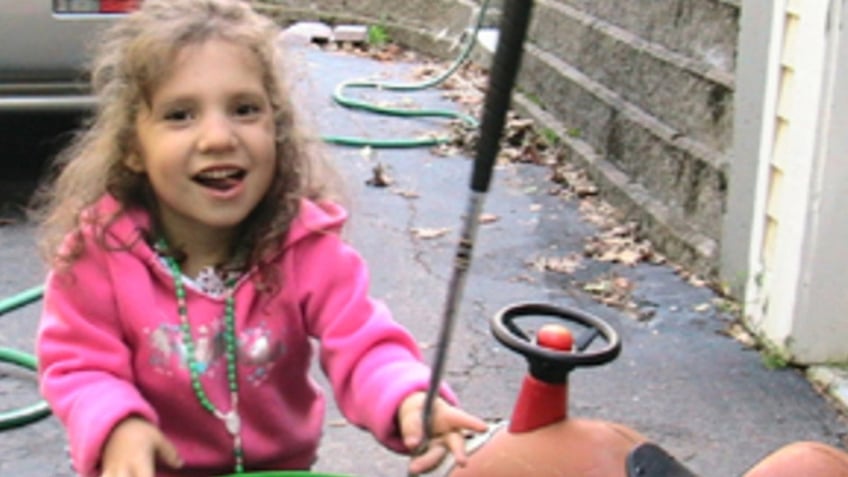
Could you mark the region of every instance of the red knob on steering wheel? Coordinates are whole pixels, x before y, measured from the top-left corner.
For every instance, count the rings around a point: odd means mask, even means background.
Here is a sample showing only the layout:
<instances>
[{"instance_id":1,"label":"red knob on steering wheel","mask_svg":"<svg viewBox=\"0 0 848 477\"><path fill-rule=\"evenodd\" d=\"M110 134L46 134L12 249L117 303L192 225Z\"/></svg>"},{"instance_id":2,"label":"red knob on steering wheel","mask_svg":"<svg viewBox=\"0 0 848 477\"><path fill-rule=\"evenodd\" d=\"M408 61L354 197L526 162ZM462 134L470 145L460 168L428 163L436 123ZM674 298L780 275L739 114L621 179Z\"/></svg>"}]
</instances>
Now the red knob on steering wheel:
<instances>
[{"instance_id":1,"label":"red knob on steering wheel","mask_svg":"<svg viewBox=\"0 0 848 477\"><path fill-rule=\"evenodd\" d=\"M525 356L531 364L531 373L538 378L550 382L562 381L571 370L577 367L601 365L614 360L620 352L621 342L619 335L608 323L595 316L573 308L560 307L539 303L523 303L508 306L496 313L491 322L491 329L496 339L505 346ZM567 323L578 324L587 330L577 337L573 350L568 351L552 349L540 345L532 340L516 325L516 321L531 317L551 317ZM605 345L597 349L588 349L590 344L599 336L605 340Z\"/></svg>"}]
</instances>

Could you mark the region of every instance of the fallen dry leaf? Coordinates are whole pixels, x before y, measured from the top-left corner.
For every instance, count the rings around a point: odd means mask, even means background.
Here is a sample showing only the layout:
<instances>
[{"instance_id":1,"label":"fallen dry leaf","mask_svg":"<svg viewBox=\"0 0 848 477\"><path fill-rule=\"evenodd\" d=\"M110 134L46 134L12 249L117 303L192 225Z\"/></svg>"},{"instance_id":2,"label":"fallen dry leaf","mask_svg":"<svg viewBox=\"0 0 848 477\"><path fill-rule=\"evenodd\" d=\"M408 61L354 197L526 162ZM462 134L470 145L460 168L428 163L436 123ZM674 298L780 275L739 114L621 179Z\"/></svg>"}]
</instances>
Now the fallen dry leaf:
<instances>
[{"instance_id":1,"label":"fallen dry leaf","mask_svg":"<svg viewBox=\"0 0 848 477\"><path fill-rule=\"evenodd\" d=\"M650 309L641 309L637 303L633 300L631 295L635 287L634 282L628 278L612 273L598 277L594 280L583 284L582 289L598 302L620 310L630 317L641 321L649 319L654 316L656 310Z\"/></svg>"},{"instance_id":2,"label":"fallen dry leaf","mask_svg":"<svg viewBox=\"0 0 848 477\"><path fill-rule=\"evenodd\" d=\"M390 61L396 61L401 59L407 55L407 52L399 45L393 43L389 43L381 47L371 46L368 50L368 56L376 60L385 62Z\"/></svg>"},{"instance_id":3,"label":"fallen dry leaf","mask_svg":"<svg viewBox=\"0 0 848 477\"><path fill-rule=\"evenodd\" d=\"M745 327L738 322L734 322L720 332L736 340L745 346L750 348L754 348L758 345L757 341L753 335L749 333Z\"/></svg>"},{"instance_id":4,"label":"fallen dry leaf","mask_svg":"<svg viewBox=\"0 0 848 477\"><path fill-rule=\"evenodd\" d=\"M381 163L377 163L372 169L372 177L366 180L366 184L373 187L388 187L393 183L393 179L387 174L385 167Z\"/></svg>"},{"instance_id":5,"label":"fallen dry leaf","mask_svg":"<svg viewBox=\"0 0 848 477\"><path fill-rule=\"evenodd\" d=\"M637 264L644 258L645 254L642 250L630 249L624 249L617 253L614 260L625 265L632 266Z\"/></svg>"},{"instance_id":6,"label":"fallen dry leaf","mask_svg":"<svg viewBox=\"0 0 848 477\"><path fill-rule=\"evenodd\" d=\"M495 222L499 220L499 217L496 215L488 213L484 213L479 216L478 220L480 224L487 224Z\"/></svg>"},{"instance_id":7,"label":"fallen dry leaf","mask_svg":"<svg viewBox=\"0 0 848 477\"><path fill-rule=\"evenodd\" d=\"M590 293L594 295L605 294L611 289L610 283L606 280L599 280L587 283L583 285L583 290Z\"/></svg>"},{"instance_id":8,"label":"fallen dry leaf","mask_svg":"<svg viewBox=\"0 0 848 477\"><path fill-rule=\"evenodd\" d=\"M566 274L572 274L582 267L582 257L577 252L564 257L542 257L535 259L532 263L533 267L540 271L551 271Z\"/></svg>"},{"instance_id":9,"label":"fallen dry leaf","mask_svg":"<svg viewBox=\"0 0 848 477\"><path fill-rule=\"evenodd\" d=\"M516 283L529 283L533 284L537 282L538 281L534 278L528 275L524 274L520 274L510 279L511 282Z\"/></svg>"},{"instance_id":10,"label":"fallen dry leaf","mask_svg":"<svg viewBox=\"0 0 848 477\"><path fill-rule=\"evenodd\" d=\"M554 164L551 170L550 180L563 186L569 195L573 195L579 198L583 198L597 195L599 192L598 188L585 171L567 163L558 163L554 160Z\"/></svg>"},{"instance_id":11,"label":"fallen dry leaf","mask_svg":"<svg viewBox=\"0 0 848 477\"><path fill-rule=\"evenodd\" d=\"M394 189L393 192L398 195L404 198L411 199L415 199L420 197L420 194L417 192L412 190L400 189Z\"/></svg>"},{"instance_id":12,"label":"fallen dry leaf","mask_svg":"<svg viewBox=\"0 0 848 477\"><path fill-rule=\"evenodd\" d=\"M650 243L639 238L638 233L638 225L632 221L624 225L613 224L600 233L587 239L584 248L584 253L588 256L603 262L620 263L625 265L632 266L642 261L651 259L653 255L653 250Z\"/></svg>"},{"instance_id":13,"label":"fallen dry leaf","mask_svg":"<svg viewBox=\"0 0 848 477\"><path fill-rule=\"evenodd\" d=\"M617 276L612 279L613 284L617 290L630 291L635 287L632 281L625 277Z\"/></svg>"},{"instance_id":14,"label":"fallen dry leaf","mask_svg":"<svg viewBox=\"0 0 848 477\"><path fill-rule=\"evenodd\" d=\"M413 111L422 109L422 105L410 97L404 97L393 101L383 100L376 102L376 106L383 108L390 109L395 109L409 111Z\"/></svg>"},{"instance_id":15,"label":"fallen dry leaf","mask_svg":"<svg viewBox=\"0 0 848 477\"><path fill-rule=\"evenodd\" d=\"M432 239L444 236L450 232L449 228L444 227L442 228L415 228L411 229L412 233L418 238L423 239Z\"/></svg>"}]
</instances>

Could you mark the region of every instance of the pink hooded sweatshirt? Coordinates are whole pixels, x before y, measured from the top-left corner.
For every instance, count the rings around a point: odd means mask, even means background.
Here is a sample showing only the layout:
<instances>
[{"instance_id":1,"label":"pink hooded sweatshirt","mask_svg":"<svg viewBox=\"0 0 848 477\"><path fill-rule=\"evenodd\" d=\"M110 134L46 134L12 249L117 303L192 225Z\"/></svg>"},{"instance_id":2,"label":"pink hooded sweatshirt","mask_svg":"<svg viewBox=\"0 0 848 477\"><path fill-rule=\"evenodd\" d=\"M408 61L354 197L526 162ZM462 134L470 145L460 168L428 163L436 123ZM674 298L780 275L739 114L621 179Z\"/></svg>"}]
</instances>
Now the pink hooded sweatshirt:
<instances>
[{"instance_id":1,"label":"pink hooded sweatshirt","mask_svg":"<svg viewBox=\"0 0 848 477\"><path fill-rule=\"evenodd\" d=\"M311 338L317 339L320 361L342 413L354 424L369 430L385 447L405 453L395 421L397 408L409 393L427 389L430 374L411 335L394 321L386 307L368 296L369 278L363 258L338 236L347 214L337 204L303 201L283 246L272 262L284 282L274 293L261 293L255 285L255 269L239 280L234 293L238 359L238 400L246 469L307 469L315 462L326 404L321 390L308 375L313 348ZM157 425L177 448L186 465L177 472L160 467L158 476L227 474L233 472L233 440L222 422L203 408L193 392L181 336L173 277L141 235L151 220L145 212L134 210L109 221L119 205L110 195L98 202L83 231L84 252L68 273L51 273L47 281L42 320L37 343L42 393L67 430L73 464L82 476L96 476L107 435L121 419L138 415ZM187 305L198 363L203 367L201 381L214 407L225 413L231 409L223 341L224 298L207 295L186 282ZM440 392L449 402L457 402L450 390ZM97 243L98 234L105 234L107 250Z\"/></svg>"}]
</instances>

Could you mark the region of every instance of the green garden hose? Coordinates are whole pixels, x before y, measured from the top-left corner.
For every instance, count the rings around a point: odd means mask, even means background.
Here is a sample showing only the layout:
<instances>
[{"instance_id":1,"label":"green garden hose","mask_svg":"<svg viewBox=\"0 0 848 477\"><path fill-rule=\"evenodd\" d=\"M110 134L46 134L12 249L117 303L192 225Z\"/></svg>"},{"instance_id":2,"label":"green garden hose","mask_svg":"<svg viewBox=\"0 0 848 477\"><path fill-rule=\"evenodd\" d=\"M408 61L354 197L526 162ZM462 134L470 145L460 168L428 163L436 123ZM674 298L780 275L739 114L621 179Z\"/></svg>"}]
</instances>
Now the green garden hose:
<instances>
[{"instance_id":1,"label":"green garden hose","mask_svg":"<svg viewBox=\"0 0 848 477\"><path fill-rule=\"evenodd\" d=\"M51 413L48 405L45 400L41 400L31 405L17 408L7 411L0 412L0 431L20 427L47 417ZM0 316L38 300L43 296L43 286L37 286L6 299L0 300ZM5 363L32 371L37 371L37 361L33 355L22 351L4 347L0 347L0 363Z\"/></svg>"},{"instance_id":2,"label":"green garden hose","mask_svg":"<svg viewBox=\"0 0 848 477\"><path fill-rule=\"evenodd\" d=\"M371 88L392 91L411 91L427 89L441 84L467 60L474 46L477 35L482 26L486 11L490 0L485 0L481 6L472 33L466 38L464 47L450 67L441 74L431 79L415 83L383 82L364 79L355 79L342 82L335 89L332 97L335 102L347 108L362 110L373 113L401 117L437 117L461 120L468 128L476 128L479 122L472 116L451 110L433 109L392 108L378 105L343 95L347 88ZM358 137L329 135L322 137L326 142L345 146L381 148L404 148L427 147L445 143L451 141L449 137L394 138L390 139L375 139Z\"/></svg>"},{"instance_id":3,"label":"green garden hose","mask_svg":"<svg viewBox=\"0 0 848 477\"><path fill-rule=\"evenodd\" d=\"M40 400L31 405L14 409L7 411L0 412L0 431L21 427L49 416L50 412L48 404L44 400ZM0 347L0 362L7 363L33 371L37 370L37 363L35 357L30 354L10 348Z\"/></svg>"},{"instance_id":4,"label":"green garden hose","mask_svg":"<svg viewBox=\"0 0 848 477\"><path fill-rule=\"evenodd\" d=\"M36 286L15 295L6 299L0 300L0 316L19 308L41 299L44 290L42 286Z\"/></svg>"}]
</instances>

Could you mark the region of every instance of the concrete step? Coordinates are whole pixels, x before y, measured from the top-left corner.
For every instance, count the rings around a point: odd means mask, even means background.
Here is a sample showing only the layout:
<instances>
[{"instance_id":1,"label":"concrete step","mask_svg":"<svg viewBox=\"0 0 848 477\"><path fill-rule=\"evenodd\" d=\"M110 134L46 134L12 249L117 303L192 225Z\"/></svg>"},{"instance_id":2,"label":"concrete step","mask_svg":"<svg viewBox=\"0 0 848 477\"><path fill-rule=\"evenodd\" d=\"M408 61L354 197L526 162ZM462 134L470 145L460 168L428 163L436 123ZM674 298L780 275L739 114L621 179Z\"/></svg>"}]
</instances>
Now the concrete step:
<instances>
[{"instance_id":1,"label":"concrete step","mask_svg":"<svg viewBox=\"0 0 848 477\"><path fill-rule=\"evenodd\" d=\"M384 27L389 34L391 41L408 46L421 52L443 58L454 57L458 52L459 40L479 12L479 5L472 0L409 0L391 11L383 8L384 2L377 0L366 0L354 2L343 0L325 0L307 3L297 0L265 0L255 3L254 8L272 18L279 24L285 26L299 22L320 23L331 25L357 24ZM497 9L491 8L488 16L494 18L488 23L496 23Z\"/></svg>"},{"instance_id":2,"label":"concrete step","mask_svg":"<svg viewBox=\"0 0 848 477\"><path fill-rule=\"evenodd\" d=\"M368 40L368 27L361 25L338 25L334 27L321 22L308 21L299 21L290 25L280 32L280 41L287 42L293 44L324 43L330 42L360 44L365 44Z\"/></svg>"},{"instance_id":3,"label":"concrete step","mask_svg":"<svg viewBox=\"0 0 848 477\"><path fill-rule=\"evenodd\" d=\"M255 7L274 18L281 24L288 24L297 21L319 21L334 25L349 24L379 25L391 30L397 27L404 29L426 29L432 32L444 31L445 36L456 37L465 29L476 6L472 1L441 0L410 0L399 2L396 8L386 9L384 0L323 0L319 2L304 2L300 0L274 0L270 2L266 0Z\"/></svg>"}]
</instances>

